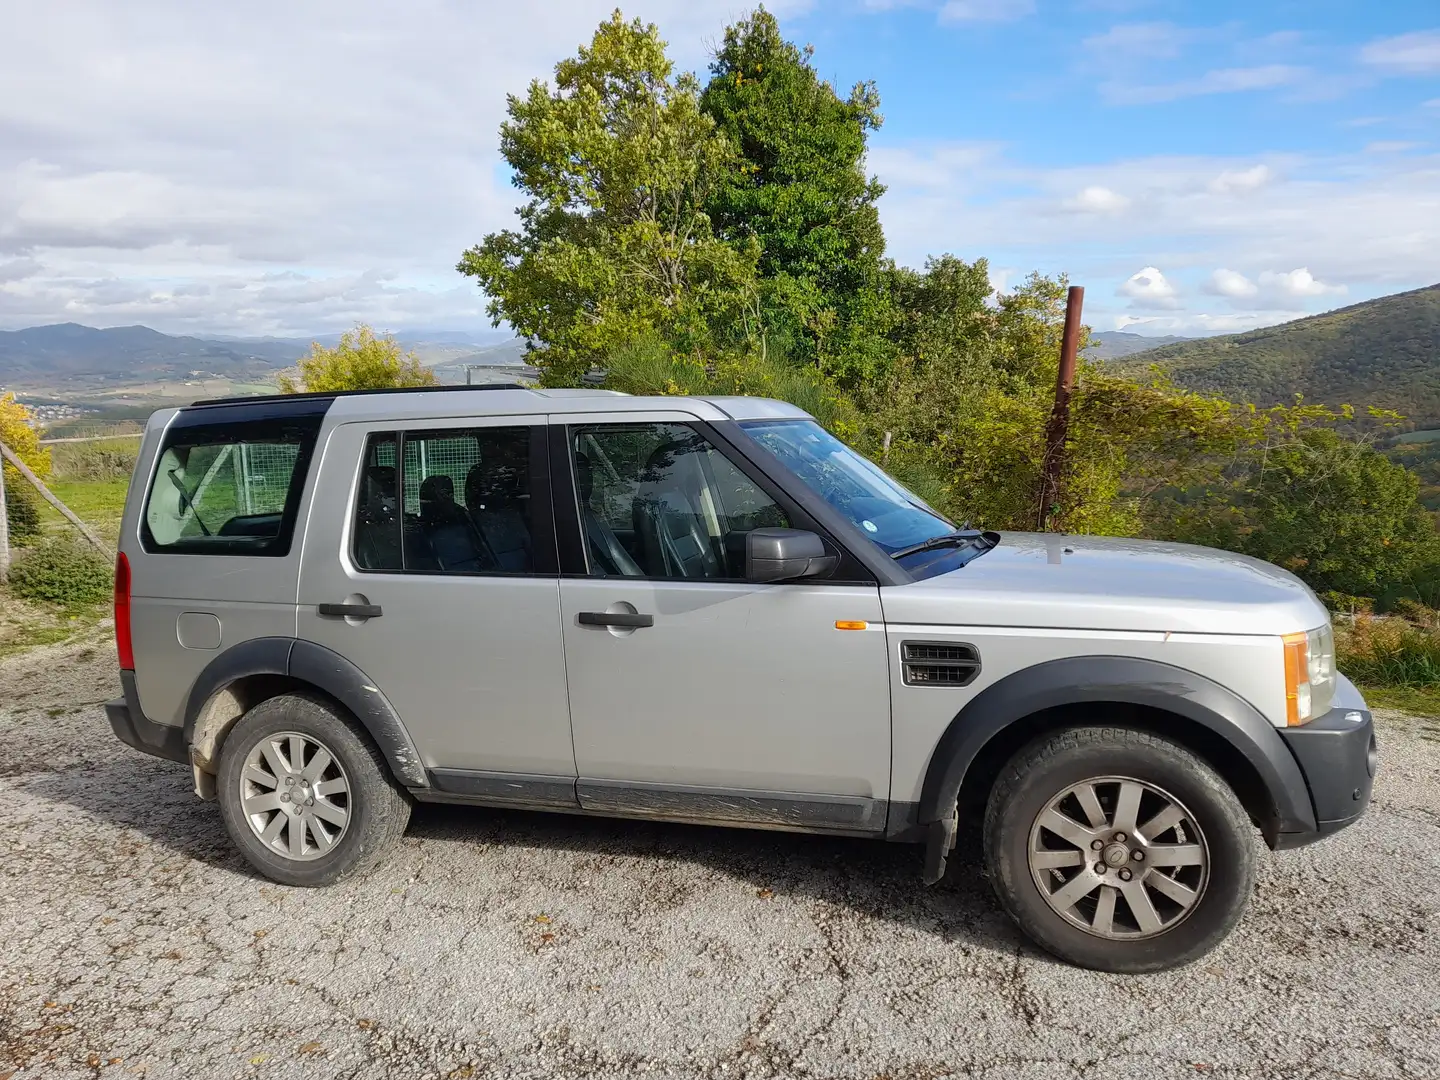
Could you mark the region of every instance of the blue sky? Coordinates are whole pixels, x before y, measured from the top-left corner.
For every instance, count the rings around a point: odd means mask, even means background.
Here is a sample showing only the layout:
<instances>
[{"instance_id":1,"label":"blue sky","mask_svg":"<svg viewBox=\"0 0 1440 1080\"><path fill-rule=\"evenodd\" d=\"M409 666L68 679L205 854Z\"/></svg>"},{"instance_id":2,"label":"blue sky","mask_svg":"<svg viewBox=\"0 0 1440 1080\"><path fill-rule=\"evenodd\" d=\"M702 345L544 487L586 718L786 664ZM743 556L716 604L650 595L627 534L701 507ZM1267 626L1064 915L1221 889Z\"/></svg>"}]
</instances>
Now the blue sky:
<instances>
[{"instance_id":1,"label":"blue sky","mask_svg":"<svg viewBox=\"0 0 1440 1080\"><path fill-rule=\"evenodd\" d=\"M774 0L789 36L816 46L815 66L844 90L861 78L877 82L887 123L873 138L869 166L890 188L880 207L893 256L914 266L936 252L989 258L996 287L1007 288L1032 270L1066 274L1087 288L1086 315L1095 328L1198 335L1244 329L1440 281L1440 5L1434 0L1183 2L1179 0ZM104 326L142 322L173 333L290 334L336 330L361 319L394 329L486 327L482 297L452 270L461 249L510 222L516 201L496 145L506 95L547 74L607 17L614 0L547 0L529 3L360 0L262 0L226 6L165 0L66 0L65 4L23 5L7 15L7 63L0 67L0 328L69 320ZM659 24L679 65L701 71L726 22L745 9L731 0L644 0L623 10Z\"/></svg>"},{"instance_id":2,"label":"blue sky","mask_svg":"<svg viewBox=\"0 0 1440 1080\"><path fill-rule=\"evenodd\" d=\"M787 21L794 34L816 45L816 67L840 86L873 78L880 88L886 124L873 140L872 167L892 185L883 210L894 256L913 264L941 246L969 258L984 254L1010 283L1030 269L1067 273L1087 287L1087 310L1098 327L1188 333L1238 329L1440 281L1440 5L1412 0L1233 3L976 0L968 4L872 2L839 15L831 4ZM1149 269L1149 287L1125 282Z\"/></svg>"}]
</instances>

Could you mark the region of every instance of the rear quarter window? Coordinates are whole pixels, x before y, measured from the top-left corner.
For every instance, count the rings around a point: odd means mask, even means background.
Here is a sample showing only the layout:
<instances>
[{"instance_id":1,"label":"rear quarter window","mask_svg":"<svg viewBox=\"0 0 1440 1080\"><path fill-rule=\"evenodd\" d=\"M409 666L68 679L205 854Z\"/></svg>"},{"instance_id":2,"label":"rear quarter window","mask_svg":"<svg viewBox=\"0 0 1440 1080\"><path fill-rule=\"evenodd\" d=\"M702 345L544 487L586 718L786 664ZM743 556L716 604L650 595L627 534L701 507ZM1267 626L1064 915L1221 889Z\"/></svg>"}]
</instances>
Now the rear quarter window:
<instances>
[{"instance_id":1,"label":"rear quarter window","mask_svg":"<svg viewBox=\"0 0 1440 1080\"><path fill-rule=\"evenodd\" d=\"M319 425L319 417L203 425L188 420L182 425L172 424L161 447L148 491L141 527L142 547L151 553L265 556L278 557L288 554Z\"/></svg>"}]
</instances>

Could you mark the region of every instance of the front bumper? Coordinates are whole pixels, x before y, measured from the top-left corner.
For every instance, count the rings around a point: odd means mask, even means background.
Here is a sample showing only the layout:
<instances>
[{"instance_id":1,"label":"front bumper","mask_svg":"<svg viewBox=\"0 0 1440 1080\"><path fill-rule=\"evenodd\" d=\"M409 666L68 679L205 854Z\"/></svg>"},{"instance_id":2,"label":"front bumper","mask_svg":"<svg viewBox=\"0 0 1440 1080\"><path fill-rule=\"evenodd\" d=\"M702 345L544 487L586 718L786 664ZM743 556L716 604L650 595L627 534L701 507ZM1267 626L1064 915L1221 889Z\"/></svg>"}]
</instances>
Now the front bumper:
<instances>
[{"instance_id":1,"label":"front bumper","mask_svg":"<svg viewBox=\"0 0 1440 1080\"><path fill-rule=\"evenodd\" d=\"M1368 807L1379 759L1372 717L1359 691L1342 674L1338 683L1331 711L1303 726L1283 729L1279 732L1294 756L1304 776L1314 809L1317 826L1314 832L1280 833L1274 846L1278 849L1300 847L1330 835L1357 821Z\"/></svg>"},{"instance_id":2,"label":"front bumper","mask_svg":"<svg viewBox=\"0 0 1440 1080\"><path fill-rule=\"evenodd\" d=\"M106 702L105 710L115 736L126 744L145 753L183 763L189 763L190 759L182 727L155 723L148 719L140 708L134 671L122 670L120 674L124 697Z\"/></svg>"}]
</instances>

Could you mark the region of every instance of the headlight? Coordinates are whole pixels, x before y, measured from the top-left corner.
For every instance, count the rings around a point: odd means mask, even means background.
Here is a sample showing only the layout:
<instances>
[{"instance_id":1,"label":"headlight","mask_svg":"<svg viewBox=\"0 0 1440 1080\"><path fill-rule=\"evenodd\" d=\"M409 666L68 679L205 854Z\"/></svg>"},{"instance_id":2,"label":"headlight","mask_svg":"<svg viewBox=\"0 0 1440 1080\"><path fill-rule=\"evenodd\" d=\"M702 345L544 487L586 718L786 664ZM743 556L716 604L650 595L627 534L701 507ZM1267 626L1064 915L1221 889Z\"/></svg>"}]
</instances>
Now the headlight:
<instances>
[{"instance_id":1,"label":"headlight","mask_svg":"<svg viewBox=\"0 0 1440 1080\"><path fill-rule=\"evenodd\" d=\"M1283 637L1287 724L1292 727L1302 725L1330 710L1335 688L1336 673L1333 631L1328 623L1307 633L1288 634Z\"/></svg>"}]
</instances>

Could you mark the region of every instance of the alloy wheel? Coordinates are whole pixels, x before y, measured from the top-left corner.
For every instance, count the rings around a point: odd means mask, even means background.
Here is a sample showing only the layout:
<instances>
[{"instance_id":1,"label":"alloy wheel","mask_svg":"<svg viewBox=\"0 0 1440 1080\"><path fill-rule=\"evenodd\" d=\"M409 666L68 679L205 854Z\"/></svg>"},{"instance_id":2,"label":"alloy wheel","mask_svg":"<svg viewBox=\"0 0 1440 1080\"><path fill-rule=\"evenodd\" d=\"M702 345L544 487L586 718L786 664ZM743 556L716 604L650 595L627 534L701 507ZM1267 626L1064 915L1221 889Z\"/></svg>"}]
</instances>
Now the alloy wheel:
<instances>
[{"instance_id":1,"label":"alloy wheel","mask_svg":"<svg viewBox=\"0 0 1440 1080\"><path fill-rule=\"evenodd\" d=\"M1210 860L1206 839L1190 811L1173 795L1154 785L1129 777L1106 776L1088 779L1059 792L1042 810L1032 826L1027 852L1032 878L1049 907L1073 925L1104 939L1137 940L1154 937L1173 929L1198 907L1209 880Z\"/></svg>"},{"instance_id":2,"label":"alloy wheel","mask_svg":"<svg viewBox=\"0 0 1440 1080\"><path fill-rule=\"evenodd\" d=\"M328 854L347 832L353 808L349 778L332 752L315 737L290 731L266 736L248 753L241 776L240 797L243 815L254 833L272 851L291 860L310 861Z\"/></svg>"}]
</instances>

